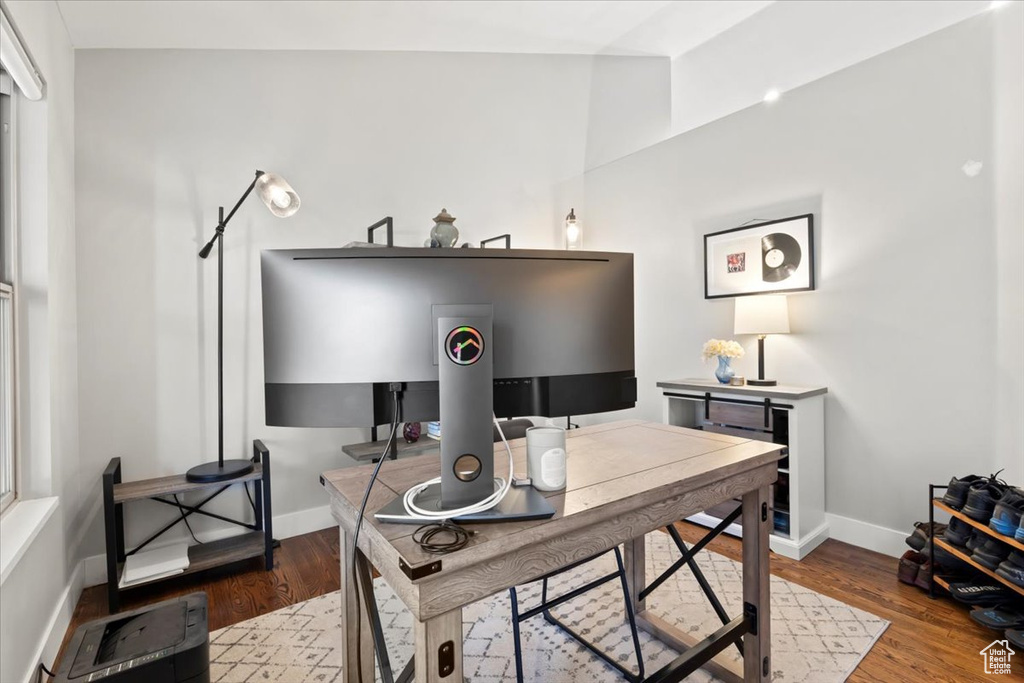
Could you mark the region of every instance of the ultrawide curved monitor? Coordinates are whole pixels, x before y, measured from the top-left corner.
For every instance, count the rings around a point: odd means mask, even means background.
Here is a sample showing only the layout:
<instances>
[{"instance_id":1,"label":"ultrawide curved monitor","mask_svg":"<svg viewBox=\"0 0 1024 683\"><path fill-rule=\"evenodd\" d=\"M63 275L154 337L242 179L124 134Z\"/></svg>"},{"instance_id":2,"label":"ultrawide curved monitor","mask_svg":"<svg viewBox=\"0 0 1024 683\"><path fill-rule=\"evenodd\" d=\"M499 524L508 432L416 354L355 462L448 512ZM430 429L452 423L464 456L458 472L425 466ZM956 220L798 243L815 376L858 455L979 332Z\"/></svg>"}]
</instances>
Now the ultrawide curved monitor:
<instances>
[{"instance_id":1,"label":"ultrawide curved monitor","mask_svg":"<svg viewBox=\"0 0 1024 683\"><path fill-rule=\"evenodd\" d=\"M630 408L635 406L633 256L625 253L479 249L353 248L348 249L266 250L261 253L266 419L269 426L320 427L369 427L390 421L389 384L403 384L402 421L424 421L438 418L436 331L434 309L448 305L491 305L493 312L494 407L498 417L582 415Z\"/></svg>"}]
</instances>

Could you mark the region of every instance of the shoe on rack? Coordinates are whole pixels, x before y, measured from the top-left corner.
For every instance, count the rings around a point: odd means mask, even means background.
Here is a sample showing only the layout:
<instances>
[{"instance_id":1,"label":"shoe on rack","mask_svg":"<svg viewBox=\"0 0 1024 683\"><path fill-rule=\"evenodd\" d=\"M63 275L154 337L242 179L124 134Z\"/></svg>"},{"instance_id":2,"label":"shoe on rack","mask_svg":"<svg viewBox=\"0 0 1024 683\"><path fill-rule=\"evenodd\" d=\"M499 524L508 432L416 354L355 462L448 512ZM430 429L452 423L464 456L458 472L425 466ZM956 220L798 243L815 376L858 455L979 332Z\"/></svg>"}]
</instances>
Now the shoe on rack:
<instances>
[{"instance_id":1,"label":"shoe on rack","mask_svg":"<svg viewBox=\"0 0 1024 683\"><path fill-rule=\"evenodd\" d=\"M954 516L941 537L950 544L959 548L965 548L968 537L973 529L968 523Z\"/></svg>"},{"instance_id":2,"label":"shoe on rack","mask_svg":"<svg viewBox=\"0 0 1024 683\"><path fill-rule=\"evenodd\" d=\"M995 504L989 524L990 528L1002 535L1012 537L1019 528L1024 510L1024 490L1016 488L1008 488Z\"/></svg>"},{"instance_id":3,"label":"shoe on rack","mask_svg":"<svg viewBox=\"0 0 1024 683\"><path fill-rule=\"evenodd\" d=\"M1024 541L1024 514L1022 516L1019 527L1014 534L1014 539L1020 541Z\"/></svg>"},{"instance_id":4,"label":"shoe on rack","mask_svg":"<svg viewBox=\"0 0 1024 683\"><path fill-rule=\"evenodd\" d=\"M991 478L980 482L976 482L971 487L967 495L967 499L962 509L963 513L971 519L986 524L990 521L997 501L1002 497L1007 488L995 479Z\"/></svg>"},{"instance_id":5,"label":"shoe on rack","mask_svg":"<svg viewBox=\"0 0 1024 683\"><path fill-rule=\"evenodd\" d=\"M914 584L923 590L927 591L931 588L931 584L935 576L939 574L941 570L936 559L936 566L933 567L926 557L925 562L921 565L916 577Z\"/></svg>"},{"instance_id":6,"label":"shoe on rack","mask_svg":"<svg viewBox=\"0 0 1024 683\"><path fill-rule=\"evenodd\" d=\"M972 527L968 534L965 542L965 546L969 551L973 551L978 545L988 538L986 534Z\"/></svg>"},{"instance_id":7,"label":"shoe on rack","mask_svg":"<svg viewBox=\"0 0 1024 683\"><path fill-rule=\"evenodd\" d=\"M988 628L997 630L1018 629L1024 627L1024 615L1011 604L1004 603L994 607L973 609L970 614L971 618L978 623Z\"/></svg>"},{"instance_id":8,"label":"shoe on rack","mask_svg":"<svg viewBox=\"0 0 1024 683\"><path fill-rule=\"evenodd\" d=\"M1024 551L1012 549L1006 561L1019 567L1024 569Z\"/></svg>"},{"instance_id":9,"label":"shoe on rack","mask_svg":"<svg viewBox=\"0 0 1024 683\"><path fill-rule=\"evenodd\" d=\"M946 529L947 525L934 522L930 524L925 522L916 522L914 531L905 540L908 546L920 552L926 546L928 539L935 535L941 536Z\"/></svg>"},{"instance_id":10,"label":"shoe on rack","mask_svg":"<svg viewBox=\"0 0 1024 683\"><path fill-rule=\"evenodd\" d=\"M993 538L987 538L975 547L971 556L971 559L989 569L994 571L1009 555L1009 548L1001 542Z\"/></svg>"},{"instance_id":11,"label":"shoe on rack","mask_svg":"<svg viewBox=\"0 0 1024 683\"><path fill-rule=\"evenodd\" d=\"M964 562L941 546L936 545L934 549L934 559L937 566L937 572L940 570L944 571L950 569L958 569L964 567ZM920 552L927 560L932 552L932 541L930 538ZM969 551L963 549L964 554L970 555Z\"/></svg>"},{"instance_id":12,"label":"shoe on rack","mask_svg":"<svg viewBox=\"0 0 1024 683\"><path fill-rule=\"evenodd\" d=\"M1007 559L999 564L995 571L997 575L1024 589L1024 567L1016 564Z\"/></svg>"},{"instance_id":13,"label":"shoe on rack","mask_svg":"<svg viewBox=\"0 0 1024 683\"><path fill-rule=\"evenodd\" d=\"M919 552L912 550L907 550L900 559L898 565L898 580L909 585L915 585L920 569L927 561L927 557Z\"/></svg>"},{"instance_id":14,"label":"shoe on rack","mask_svg":"<svg viewBox=\"0 0 1024 683\"><path fill-rule=\"evenodd\" d=\"M980 475L969 475L959 479L953 476L941 501L948 506L957 510L961 509L965 503L970 486L976 482L985 480Z\"/></svg>"},{"instance_id":15,"label":"shoe on rack","mask_svg":"<svg viewBox=\"0 0 1024 683\"><path fill-rule=\"evenodd\" d=\"M1020 649L1024 649L1024 631L1016 629L1007 629L1004 634L1007 640L1015 647Z\"/></svg>"},{"instance_id":16,"label":"shoe on rack","mask_svg":"<svg viewBox=\"0 0 1024 683\"><path fill-rule=\"evenodd\" d=\"M949 592L952 597L959 602L970 605L989 606L1004 603L1014 598L1014 593L1003 585L989 579L980 579L949 583Z\"/></svg>"}]
</instances>

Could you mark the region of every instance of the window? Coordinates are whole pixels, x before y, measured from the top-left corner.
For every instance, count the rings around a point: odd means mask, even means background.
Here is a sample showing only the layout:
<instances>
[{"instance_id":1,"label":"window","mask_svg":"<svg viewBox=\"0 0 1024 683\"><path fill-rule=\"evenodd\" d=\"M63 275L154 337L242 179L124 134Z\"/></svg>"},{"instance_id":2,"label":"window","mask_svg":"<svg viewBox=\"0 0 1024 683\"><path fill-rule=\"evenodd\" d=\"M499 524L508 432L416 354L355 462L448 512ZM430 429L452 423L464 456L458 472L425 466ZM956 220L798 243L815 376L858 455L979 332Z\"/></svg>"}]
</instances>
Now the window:
<instances>
[{"instance_id":1,"label":"window","mask_svg":"<svg viewBox=\"0 0 1024 683\"><path fill-rule=\"evenodd\" d=\"M16 468L15 415L16 400L15 371L15 290L14 286L15 248L15 219L13 207L14 189L14 159L13 148L14 138L12 104L12 82L8 74L0 70L0 513L16 498Z\"/></svg>"}]
</instances>

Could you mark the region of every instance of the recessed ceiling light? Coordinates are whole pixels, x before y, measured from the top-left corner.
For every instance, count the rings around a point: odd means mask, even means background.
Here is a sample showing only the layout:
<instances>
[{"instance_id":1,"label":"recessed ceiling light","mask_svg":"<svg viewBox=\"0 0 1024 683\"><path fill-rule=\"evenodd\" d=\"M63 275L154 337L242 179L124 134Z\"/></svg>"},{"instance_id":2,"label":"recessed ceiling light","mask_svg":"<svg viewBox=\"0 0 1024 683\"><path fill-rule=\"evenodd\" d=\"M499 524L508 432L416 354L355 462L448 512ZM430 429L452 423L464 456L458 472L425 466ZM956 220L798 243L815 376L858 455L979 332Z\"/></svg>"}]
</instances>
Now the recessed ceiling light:
<instances>
[{"instance_id":1,"label":"recessed ceiling light","mask_svg":"<svg viewBox=\"0 0 1024 683\"><path fill-rule=\"evenodd\" d=\"M779 99L781 94L779 90L774 88L767 91L763 98L763 102L773 102Z\"/></svg>"},{"instance_id":2,"label":"recessed ceiling light","mask_svg":"<svg viewBox=\"0 0 1024 683\"><path fill-rule=\"evenodd\" d=\"M989 9L992 10L999 8L1006 5L1010 4L1010 0L994 0L989 4Z\"/></svg>"}]
</instances>

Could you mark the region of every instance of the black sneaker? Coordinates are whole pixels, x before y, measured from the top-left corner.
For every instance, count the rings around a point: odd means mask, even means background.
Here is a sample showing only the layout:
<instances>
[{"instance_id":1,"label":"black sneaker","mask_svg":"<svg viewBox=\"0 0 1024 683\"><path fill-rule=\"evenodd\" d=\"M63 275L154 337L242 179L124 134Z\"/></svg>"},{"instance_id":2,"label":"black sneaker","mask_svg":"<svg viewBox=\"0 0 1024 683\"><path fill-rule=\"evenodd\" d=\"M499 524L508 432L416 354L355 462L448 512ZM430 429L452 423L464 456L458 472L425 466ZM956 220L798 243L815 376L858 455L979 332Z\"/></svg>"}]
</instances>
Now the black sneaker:
<instances>
[{"instance_id":1,"label":"black sneaker","mask_svg":"<svg viewBox=\"0 0 1024 683\"><path fill-rule=\"evenodd\" d=\"M951 480L941 501L948 506L958 510L962 508L966 501L969 489L972 484L979 481L983 481L985 478L978 475L968 475L961 479L954 477Z\"/></svg>"},{"instance_id":2,"label":"black sneaker","mask_svg":"<svg viewBox=\"0 0 1024 683\"><path fill-rule=\"evenodd\" d=\"M981 482L977 482L972 485L967 495L967 499L962 509L963 513L973 520L986 524L990 521L997 501L1004 495L1005 488L992 479Z\"/></svg>"},{"instance_id":3,"label":"black sneaker","mask_svg":"<svg viewBox=\"0 0 1024 683\"><path fill-rule=\"evenodd\" d=\"M973 529L968 523L957 517L952 517L943 535L943 539L949 543L959 548L966 548L967 539Z\"/></svg>"},{"instance_id":4,"label":"black sneaker","mask_svg":"<svg viewBox=\"0 0 1024 683\"><path fill-rule=\"evenodd\" d=\"M1008 560L1005 560L999 564L995 570L996 574L1020 587L1024 587L1024 566L1020 566Z\"/></svg>"},{"instance_id":5,"label":"black sneaker","mask_svg":"<svg viewBox=\"0 0 1024 683\"><path fill-rule=\"evenodd\" d=\"M1006 561L1019 567L1024 569L1024 551L1013 549L1010 553Z\"/></svg>"},{"instance_id":6,"label":"black sneaker","mask_svg":"<svg viewBox=\"0 0 1024 683\"><path fill-rule=\"evenodd\" d=\"M974 549L988 538L987 535L980 531L971 527L964 545L969 551L973 551Z\"/></svg>"},{"instance_id":7,"label":"black sneaker","mask_svg":"<svg viewBox=\"0 0 1024 683\"><path fill-rule=\"evenodd\" d=\"M941 567L943 571L959 568L964 565L963 561L939 545L935 545L934 550L934 555L935 563ZM919 552L926 557L930 557L932 552L932 543L930 538ZM968 551L963 552L969 555Z\"/></svg>"},{"instance_id":8,"label":"black sneaker","mask_svg":"<svg viewBox=\"0 0 1024 683\"><path fill-rule=\"evenodd\" d=\"M999 541L993 538L988 538L978 544L971 555L971 559L987 568L991 570L996 570L1000 563L1007 559L1009 552L1009 548Z\"/></svg>"},{"instance_id":9,"label":"black sneaker","mask_svg":"<svg viewBox=\"0 0 1024 683\"><path fill-rule=\"evenodd\" d=\"M927 522L916 522L914 532L904 540L914 550L920 551L925 547L929 539L934 533L942 537L947 525L936 522L931 523L931 528Z\"/></svg>"},{"instance_id":10,"label":"black sneaker","mask_svg":"<svg viewBox=\"0 0 1024 683\"><path fill-rule=\"evenodd\" d=\"M1001 498L996 501L989 525L994 530L1002 535L1012 537L1020 525L1022 513L1024 513L1024 493L1021 489L1009 488L1003 494Z\"/></svg>"}]
</instances>

